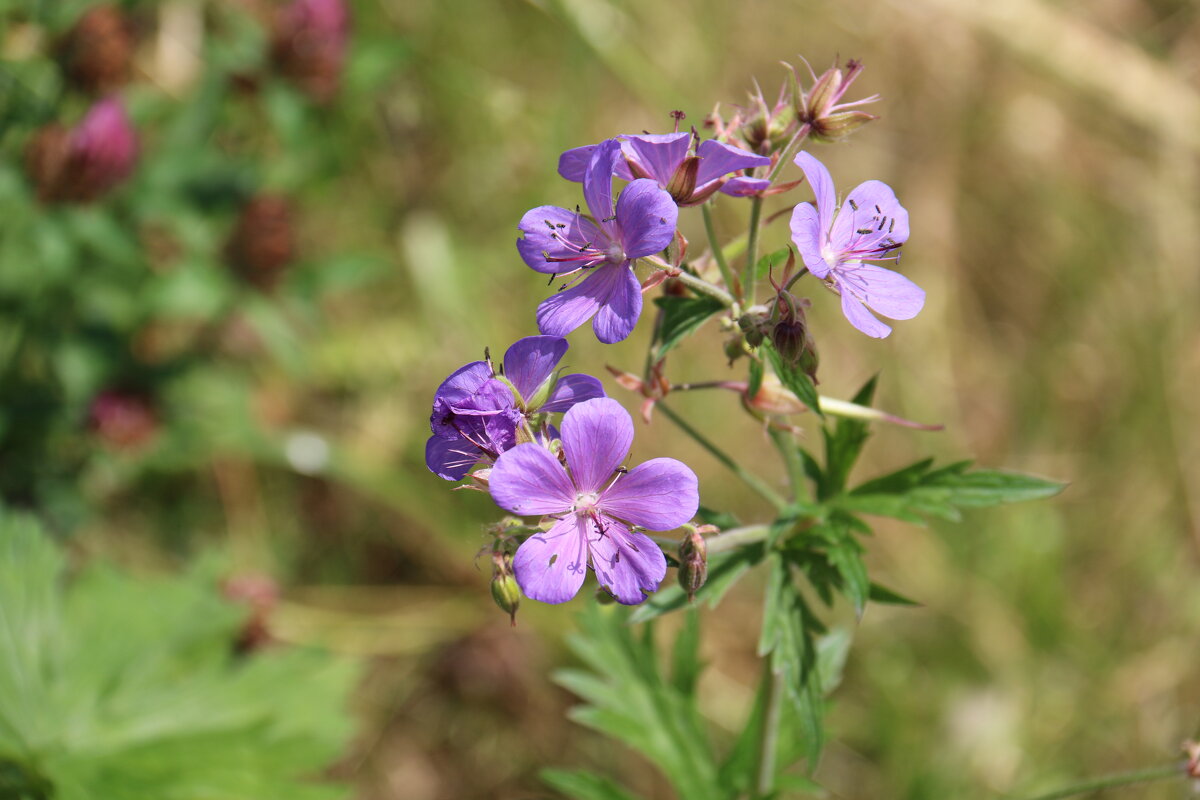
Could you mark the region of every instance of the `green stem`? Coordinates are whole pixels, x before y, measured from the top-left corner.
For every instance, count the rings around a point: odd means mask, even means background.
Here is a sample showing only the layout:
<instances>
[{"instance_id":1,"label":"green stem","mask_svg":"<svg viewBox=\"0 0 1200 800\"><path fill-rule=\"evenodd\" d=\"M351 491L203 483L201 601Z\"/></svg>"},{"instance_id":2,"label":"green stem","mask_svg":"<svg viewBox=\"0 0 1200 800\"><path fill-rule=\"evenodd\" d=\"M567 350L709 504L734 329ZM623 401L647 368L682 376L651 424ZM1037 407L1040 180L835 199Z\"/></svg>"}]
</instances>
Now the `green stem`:
<instances>
[{"instance_id":1,"label":"green stem","mask_svg":"<svg viewBox=\"0 0 1200 800\"><path fill-rule=\"evenodd\" d=\"M693 274L679 269L654 256L648 256L643 259L656 267L667 271L673 277L699 293L713 297L729 308L735 304L735 299L731 294Z\"/></svg>"},{"instance_id":2,"label":"green stem","mask_svg":"<svg viewBox=\"0 0 1200 800\"><path fill-rule=\"evenodd\" d=\"M773 182L776 177L783 167L792 160L796 151L806 138L811 131L811 127L807 122L799 128L794 136L783 149L781 156L768 176L768 179Z\"/></svg>"},{"instance_id":3,"label":"green stem","mask_svg":"<svg viewBox=\"0 0 1200 800\"><path fill-rule=\"evenodd\" d=\"M696 442L737 476L748 486L769 502L778 510L786 508L789 504L762 480L745 469L661 401L656 404L657 409L685 433L693 438Z\"/></svg>"},{"instance_id":4,"label":"green stem","mask_svg":"<svg viewBox=\"0 0 1200 800\"><path fill-rule=\"evenodd\" d=\"M758 237L763 201L762 197L757 196L751 199L751 207L746 254L746 264L743 275L744 304L750 306L754 304L756 291L756 263Z\"/></svg>"},{"instance_id":5,"label":"green stem","mask_svg":"<svg viewBox=\"0 0 1200 800\"><path fill-rule=\"evenodd\" d=\"M711 211L711 202L705 202L700 206L707 236L720 272L728 290L736 296L740 295L739 288L717 237Z\"/></svg>"},{"instance_id":6,"label":"green stem","mask_svg":"<svg viewBox=\"0 0 1200 800\"><path fill-rule=\"evenodd\" d=\"M736 549L745 545L753 544L767 539L771 530L768 525L753 525L740 528L732 529L706 539L707 552L710 556L714 554Z\"/></svg>"},{"instance_id":7,"label":"green stem","mask_svg":"<svg viewBox=\"0 0 1200 800\"><path fill-rule=\"evenodd\" d=\"M765 798L771 795L774 790L777 752L783 701L783 678L771 669L769 656L764 662L763 680L769 682L767 706L763 715L755 761L755 798Z\"/></svg>"},{"instance_id":8,"label":"green stem","mask_svg":"<svg viewBox=\"0 0 1200 800\"><path fill-rule=\"evenodd\" d=\"M794 500L799 500L806 495L807 484L805 471L792 433L773 427L768 427L768 433L773 443L779 452L784 462L788 474L791 491Z\"/></svg>"},{"instance_id":9,"label":"green stem","mask_svg":"<svg viewBox=\"0 0 1200 800\"><path fill-rule=\"evenodd\" d=\"M1179 763L1140 770L1103 776L1069 787L1034 797L1027 800L1057 800L1092 793L1104 789L1175 778L1183 776L1183 771Z\"/></svg>"}]
</instances>

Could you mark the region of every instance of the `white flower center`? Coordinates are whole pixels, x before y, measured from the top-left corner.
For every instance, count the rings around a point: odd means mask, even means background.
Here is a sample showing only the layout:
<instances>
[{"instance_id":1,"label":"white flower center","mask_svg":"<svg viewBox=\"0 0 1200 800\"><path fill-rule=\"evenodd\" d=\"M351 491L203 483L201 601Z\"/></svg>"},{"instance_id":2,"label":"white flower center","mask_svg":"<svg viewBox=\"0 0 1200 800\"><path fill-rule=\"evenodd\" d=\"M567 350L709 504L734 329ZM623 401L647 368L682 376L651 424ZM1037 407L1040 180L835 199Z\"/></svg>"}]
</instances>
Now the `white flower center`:
<instances>
[{"instance_id":1,"label":"white flower center","mask_svg":"<svg viewBox=\"0 0 1200 800\"><path fill-rule=\"evenodd\" d=\"M608 260L615 264L619 264L625 260L625 254L619 242L612 242L604 252Z\"/></svg>"},{"instance_id":2,"label":"white flower center","mask_svg":"<svg viewBox=\"0 0 1200 800\"><path fill-rule=\"evenodd\" d=\"M581 493L577 495L573 508L574 512L579 516L584 517L592 516L595 512L599 498L597 493Z\"/></svg>"}]
</instances>

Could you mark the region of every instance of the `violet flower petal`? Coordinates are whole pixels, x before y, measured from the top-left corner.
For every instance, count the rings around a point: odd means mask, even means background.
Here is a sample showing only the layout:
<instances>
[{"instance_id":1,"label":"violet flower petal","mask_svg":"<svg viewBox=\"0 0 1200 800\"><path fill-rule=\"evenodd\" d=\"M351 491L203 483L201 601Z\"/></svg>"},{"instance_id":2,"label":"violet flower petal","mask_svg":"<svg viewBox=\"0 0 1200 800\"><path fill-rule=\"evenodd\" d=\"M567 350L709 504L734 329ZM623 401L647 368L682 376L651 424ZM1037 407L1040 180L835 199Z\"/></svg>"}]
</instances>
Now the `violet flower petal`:
<instances>
[{"instance_id":1,"label":"violet flower petal","mask_svg":"<svg viewBox=\"0 0 1200 800\"><path fill-rule=\"evenodd\" d=\"M568 272L580 266L588 266L588 262L570 259L578 259L580 251L590 245L603 251L611 239L590 220L574 211L552 206L542 206L526 211L518 226L523 235L516 243L520 255L530 268L545 274L555 274ZM548 261L546 255L552 257L563 261Z\"/></svg>"},{"instance_id":2,"label":"violet flower petal","mask_svg":"<svg viewBox=\"0 0 1200 800\"><path fill-rule=\"evenodd\" d=\"M591 519L588 532L592 563L598 581L622 604L631 605L641 603L647 595L656 591L666 572L666 560L659 546L642 533L632 532L616 520L602 518L604 533L598 531Z\"/></svg>"},{"instance_id":3,"label":"violet flower petal","mask_svg":"<svg viewBox=\"0 0 1200 800\"><path fill-rule=\"evenodd\" d=\"M678 216L678 208L670 195L650 179L638 179L627 185L621 193L616 206L616 227L619 231L623 250L627 258L634 259L650 255L664 250L674 238Z\"/></svg>"},{"instance_id":4,"label":"violet flower petal","mask_svg":"<svg viewBox=\"0 0 1200 800\"><path fill-rule=\"evenodd\" d=\"M696 181L697 187L701 187L708 183L735 171L769 165L770 159L718 141L714 139L702 141L696 151L700 159Z\"/></svg>"},{"instance_id":5,"label":"violet flower petal","mask_svg":"<svg viewBox=\"0 0 1200 800\"><path fill-rule=\"evenodd\" d=\"M838 285L843 293L848 292L875 312L891 319L906 320L915 317L923 307L925 296L924 290L900 273L870 264L861 264L852 266L847 264L839 270Z\"/></svg>"},{"instance_id":6,"label":"violet flower petal","mask_svg":"<svg viewBox=\"0 0 1200 800\"><path fill-rule=\"evenodd\" d=\"M732 177L720 187L719 191L729 196L740 197L752 196L769 188L772 184L769 180L761 178L739 177ZM698 187L698 191L703 187Z\"/></svg>"},{"instance_id":7,"label":"violet flower petal","mask_svg":"<svg viewBox=\"0 0 1200 800\"><path fill-rule=\"evenodd\" d=\"M587 400L606 396L601 382L595 377L584 374L570 374L559 378L546 401L538 410L550 413L564 412L577 403Z\"/></svg>"},{"instance_id":8,"label":"violet flower petal","mask_svg":"<svg viewBox=\"0 0 1200 800\"><path fill-rule=\"evenodd\" d=\"M631 417L617 401L610 398L597 398L577 404L564 415L561 427L563 447L577 490L582 493L597 493L629 453L632 443L634 431Z\"/></svg>"},{"instance_id":9,"label":"violet flower petal","mask_svg":"<svg viewBox=\"0 0 1200 800\"><path fill-rule=\"evenodd\" d=\"M500 454L488 480L488 490L496 504L507 511L527 517L543 514L560 514L568 510L575 501L575 489L567 472L550 451L531 442L526 442Z\"/></svg>"},{"instance_id":10,"label":"violet flower petal","mask_svg":"<svg viewBox=\"0 0 1200 800\"><path fill-rule=\"evenodd\" d=\"M614 139L609 139L597 145L584 177L583 190L586 203L598 225L608 234L610 239L618 238L613 221L614 207L612 195L612 181L615 165L621 157L620 143Z\"/></svg>"},{"instance_id":11,"label":"violet flower petal","mask_svg":"<svg viewBox=\"0 0 1200 800\"><path fill-rule=\"evenodd\" d=\"M618 280L631 271L627 267L610 263L598 268L578 285L550 296L539 305L536 316L539 329L545 335L566 336L592 317L612 292Z\"/></svg>"},{"instance_id":12,"label":"violet flower petal","mask_svg":"<svg viewBox=\"0 0 1200 800\"><path fill-rule=\"evenodd\" d=\"M684 524L696 514L699 505L698 482L695 473L681 462L670 458L656 458L637 466L627 474L618 478L614 484L601 495L597 505L602 513L617 517L632 524L655 531L666 531Z\"/></svg>"},{"instance_id":13,"label":"violet flower petal","mask_svg":"<svg viewBox=\"0 0 1200 800\"><path fill-rule=\"evenodd\" d=\"M549 531L533 534L518 548L513 561L514 575L524 595L538 601L553 604L565 602L577 594L587 572L587 520L571 515L556 523ZM492 480L496 477L493 469Z\"/></svg>"},{"instance_id":14,"label":"violet flower petal","mask_svg":"<svg viewBox=\"0 0 1200 800\"><path fill-rule=\"evenodd\" d=\"M892 331L891 327L880 321L870 313L864 305L849 291L842 289L841 294L841 304L843 313L847 319L856 329L873 338L886 338Z\"/></svg>"},{"instance_id":15,"label":"violet flower petal","mask_svg":"<svg viewBox=\"0 0 1200 800\"><path fill-rule=\"evenodd\" d=\"M565 338L554 336L533 336L523 338L514 343L506 352L503 359L504 374L520 393L523 400L528 401L551 376L555 368L566 352L569 346Z\"/></svg>"},{"instance_id":16,"label":"violet flower petal","mask_svg":"<svg viewBox=\"0 0 1200 800\"><path fill-rule=\"evenodd\" d=\"M615 274L608 294L599 307L593 321L593 329L599 341L606 344L616 343L627 338L635 327L643 307L643 298L640 284L631 269L624 267L612 270Z\"/></svg>"},{"instance_id":17,"label":"violet flower petal","mask_svg":"<svg viewBox=\"0 0 1200 800\"><path fill-rule=\"evenodd\" d=\"M623 137L622 148L626 155L646 172L648 177L664 187L670 183L678 166L687 156L691 134L684 132L658 135L632 135Z\"/></svg>"},{"instance_id":18,"label":"violet flower petal","mask_svg":"<svg viewBox=\"0 0 1200 800\"><path fill-rule=\"evenodd\" d=\"M831 175L825 166L814 157L805 151L801 151L794 159L794 163L801 168L815 195L817 208L819 215L819 226L822 231L830 231L836 200L835 190Z\"/></svg>"},{"instance_id":19,"label":"violet flower petal","mask_svg":"<svg viewBox=\"0 0 1200 800\"><path fill-rule=\"evenodd\" d=\"M425 451L425 458L427 466L431 472L448 481L460 481L480 459L483 453L480 449L461 437L450 439L435 435L428 439Z\"/></svg>"},{"instance_id":20,"label":"violet flower petal","mask_svg":"<svg viewBox=\"0 0 1200 800\"><path fill-rule=\"evenodd\" d=\"M797 205L793 211L790 226L792 240L796 245L804 265L819 279L825 279L831 268L823 254L823 243L826 233L820 226L818 211L811 203L802 203Z\"/></svg>"},{"instance_id":21,"label":"violet flower petal","mask_svg":"<svg viewBox=\"0 0 1200 800\"><path fill-rule=\"evenodd\" d=\"M595 150L598 145L588 145L568 150L561 154L559 161L558 170L560 176L567 180L575 182L582 182ZM624 180L630 180L634 178L625 160L621 159L616 163L614 174Z\"/></svg>"},{"instance_id":22,"label":"violet flower petal","mask_svg":"<svg viewBox=\"0 0 1200 800\"><path fill-rule=\"evenodd\" d=\"M856 253L885 252L892 246L902 244L909 237L909 220L907 211L900 205L891 187L877 180L871 180L858 185L845 199L830 230L830 237L835 249L852 251Z\"/></svg>"}]
</instances>

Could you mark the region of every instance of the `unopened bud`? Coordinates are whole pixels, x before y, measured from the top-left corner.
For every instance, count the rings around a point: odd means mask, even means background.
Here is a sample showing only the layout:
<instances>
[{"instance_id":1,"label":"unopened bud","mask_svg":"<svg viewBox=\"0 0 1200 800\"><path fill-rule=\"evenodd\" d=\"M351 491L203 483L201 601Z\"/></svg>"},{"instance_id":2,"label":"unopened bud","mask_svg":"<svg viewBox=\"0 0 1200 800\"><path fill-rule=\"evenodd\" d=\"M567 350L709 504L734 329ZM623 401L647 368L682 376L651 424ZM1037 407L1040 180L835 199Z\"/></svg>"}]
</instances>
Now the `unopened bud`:
<instances>
[{"instance_id":1,"label":"unopened bud","mask_svg":"<svg viewBox=\"0 0 1200 800\"><path fill-rule=\"evenodd\" d=\"M849 108L878 100L878 95L847 103L842 103L842 98L863 69L863 64L855 59L847 62L845 72L840 68L831 68L815 79L814 86L806 93L802 91L793 70L794 88L793 94L799 119L810 126L812 137L817 140L836 141L844 138L867 122L877 119L875 115Z\"/></svg>"},{"instance_id":2,"label":"unopened bud","mask_svg":"<svg viewBox=\"0 0 1200 800\"><path fill-rule=\"evenodd\" d=\"M515 618L522 594L512 572L512 555L495 551L492 555L493 569L493 574L491 582L491 590L492 596L497 606L510 615L510 625L515 627Z\"/></svg>"},{"instance_id":3,"label":"unopened bud","mask_svg":"<svg viewBox=\"0 0 1200 800\"><path fill-rule=\"evenodd\" d=\"M765 337L765 331L766 319L762 314L748 313L742 315L738 320L738 325L745 337L746 342L752 347L757 347L762 344Z\"/></svg>"},{"instance_id":4,"label":"unopened bud","mask_svg":"<svg viewBox=\"0 0 1200 800\"><path fill-rule=\"evenodd\" d=\"M707 549L705 537L695 530L686 534L680 544L679 551L679 559L678 578L680 585L688 595L689 602L693 601L696 593L705 583L707 576Z\"/></svg>"},{"instance_id":5,"label":"unopened bud","mask_svg":"<svg viewBox=\"0 0 1200 800\"><path fill-rule=\"evenodd\" d=\"M734 335L724 342L723 348L730 365L746 354L743 344L743 337L740 335Z\"/></svg>"},{"instance_id":6,"label":"unopened bud","mask_svg":"<svg viewBox=\"0 0 1200 800\"><path fill-rule=\"evenodd\" d=\"M57 49L67 76L78 88L91 93L107 92L118 88L128 80L135 47L133 28L129 20L115 4L103 4L94 6L85 12L66 35Z\"/></svg>"},{"instance_id":7,"label":"unopened bud","mask_svg":"<svg viewBox=\"0 0 1200 800\"><path fill-rule=\"evenodd\" d=\"M159 427L158 417L152 397L147 393L139 390L109 389L100 393L92 400L88 413L88 425L106 445L114 450L132 452L146 447L156 437Z\"/></svg>"},{"instance_id":8,"label":"unopened bud","mask_svg":"<svg viewBox=\"0 0 1200 800\"><path fill-rule=\"evenodd\" d=\"M127 178L133 170L137 160L137 136L121 103L111 98L94 104L77 126L69 131L56 123L40 129L29 142L25 153L27 171L37 188L39 198L45 202L90 202L110 191Z\"/></svg>"},{"instance_id":9,"label":"unopened bud","mask_svg":"<svg viewBox=\"0 0 1200 800\"><path fill-rule=\"evenodd\" d=\"M264 291L272 289L279 281L287 267L295 257L295 241L290 203L282 196L263 194L251 198L242 209L226 247L226 256L234 271L246 281Z\"/></svg>"}]
</instances>

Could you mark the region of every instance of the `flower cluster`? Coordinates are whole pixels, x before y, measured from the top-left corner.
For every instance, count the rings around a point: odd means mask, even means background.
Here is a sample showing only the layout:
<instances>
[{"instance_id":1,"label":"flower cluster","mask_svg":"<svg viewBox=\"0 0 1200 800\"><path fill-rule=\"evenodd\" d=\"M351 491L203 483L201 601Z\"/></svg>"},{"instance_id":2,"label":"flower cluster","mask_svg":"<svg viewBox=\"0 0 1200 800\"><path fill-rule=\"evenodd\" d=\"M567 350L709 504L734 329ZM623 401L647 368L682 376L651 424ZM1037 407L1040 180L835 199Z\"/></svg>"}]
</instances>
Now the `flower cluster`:
<instances>
[{"instance_id":1,"label":"flower cluster","mask_svg":"<svg viewBox=\"0 0 1200 800\"><path fill-rule=\"evenodd\" d=\"M808 273L838 296L848 322L870 337L886 337L892 329L874 316L909 320L921 310L925 292L899 273L868 262L896 262L909 233L908 216L889 187L875 179L858 185L839 205L829 171L810 153L798 150L805 138L838 139L875 117L853 108L874 98L844 104L841 99L862 69L852 61L845 71L831 68L804 91L796 80L771 107L758 94L727 123L715 114L708 121L718 136L704 141L693 128L672 133L623 135L564 151L557 164L560 177L582 185L583 207L538 206L523 214L517 252L528 267L561 285L537 307L536 322L541 334L515 342L498 367L489 357L457 369L435 392L426 457L429 470L449 481L471 477L503 509L523 519L501 523L492 547L494 597L512 615L517 605L514 583L526 597L549 603L562 603L577 594L590 568L603 591L625 605L638 603L659 587L668 566L661 548L642 531L667 531L686 525L679 578L690 597L706 575L704 530L688 524L699 509L697 479L689 467L670 458L656 458L630 470L623 465L632 445L633 425L629 414L590 375L559 375L556 368L568 348L565 337L589 321L598 340L609 345L629 338L641 318L644 293L662 284L666 303L705 296L727 310L726 328L739 331L736 356L768 347L815 382L817 353L806 316L811 300L793 294L795 283ZM678 226L681 210L710 203L722 195L754 202L745 282L734 277L715 238L708 255L687 262L688 243ZM806 179L815 197L791 208L791 251L781 282L771 273L775 297L763 306L754 298L754 252L763 198L789 191ZM651 405L674 387L664 376L664 353L652 342L644 378L611 368L622 387L657 387L645 396ZM760 378L747 408L756 416L788 414L803 408L793 394ZM769 384L795 401L753 405ZM803 177L788 183L776 178L792 155ZM721 280L709 281L711 262L721 267ZM563 413L560 431L549 422L555 413ZM647 264L652 273L642 281L636 272Z\"/></svg>"}]
</instances>

